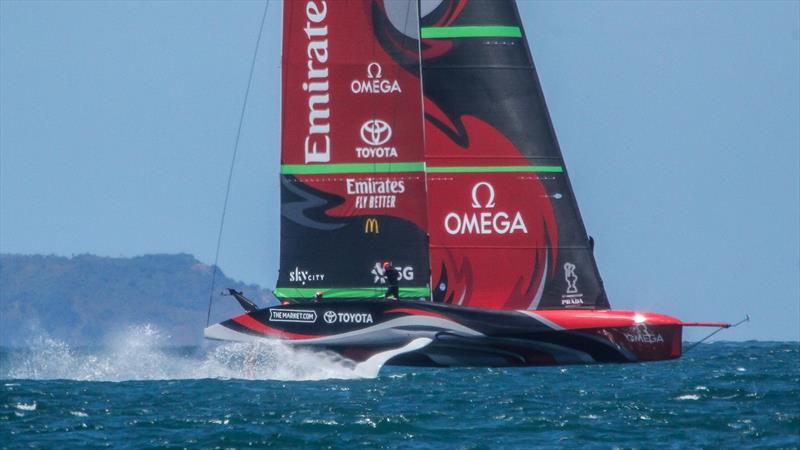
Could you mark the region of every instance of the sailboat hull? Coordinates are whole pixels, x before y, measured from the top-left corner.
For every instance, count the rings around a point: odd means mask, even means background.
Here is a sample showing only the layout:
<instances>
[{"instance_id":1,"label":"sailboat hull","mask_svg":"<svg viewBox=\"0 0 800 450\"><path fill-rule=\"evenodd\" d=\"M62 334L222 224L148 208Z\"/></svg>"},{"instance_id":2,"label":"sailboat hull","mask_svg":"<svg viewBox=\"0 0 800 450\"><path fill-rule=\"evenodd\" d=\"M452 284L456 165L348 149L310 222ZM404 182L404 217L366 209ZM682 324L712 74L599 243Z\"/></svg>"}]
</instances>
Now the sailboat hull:
<instances>
[{"instance_id":1,"label":"sailboat hull","mask_svg":"<svg viewBox=\"0 0 800 450\"><path fill-rule=\"evenodd\" d=\"M362 361L382 351L403 346L418 338L430 338L430 343L422 348L395 356L387 363L397 365L442 367L479 366L503 367L601 363L627 363L674 359L681 356L682 322L669 316L645 312L602 310L552 310L520 311L473 308L419 301L358 300L325 300L319 302L276 306L246 313L206 328L205 336L210 339L245 342L267 339L278 339L287 344L322 351L331 351L356 361Z\"/></svg>"}]
</instances>

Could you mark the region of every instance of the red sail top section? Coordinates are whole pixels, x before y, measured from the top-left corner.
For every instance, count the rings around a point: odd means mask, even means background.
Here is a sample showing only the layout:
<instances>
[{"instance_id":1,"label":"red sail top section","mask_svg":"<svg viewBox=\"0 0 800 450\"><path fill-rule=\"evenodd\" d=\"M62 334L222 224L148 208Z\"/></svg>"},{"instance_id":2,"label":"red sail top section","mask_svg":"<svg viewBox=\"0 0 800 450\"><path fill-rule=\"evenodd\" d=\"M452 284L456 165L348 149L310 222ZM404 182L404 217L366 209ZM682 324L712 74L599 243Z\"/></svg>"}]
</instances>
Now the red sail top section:
<instances>
[{"instance_id":1,"label":"red sail top section","mask_svg":"<svg viewBox=\"0 0 800 450\"><path fill-rule=\"evenodd\" d=\"M408 60L413 62L405 67L386 50L403 52L403 40L412 40L418 32L416 1L387 2L377 1L316 0L302 1L284 1L283 82L282 164L299 165L355 163L422 162L421 103L419 66L416 60L416 43L407 46L415 51Z\"/></svg>"}]
</instances>

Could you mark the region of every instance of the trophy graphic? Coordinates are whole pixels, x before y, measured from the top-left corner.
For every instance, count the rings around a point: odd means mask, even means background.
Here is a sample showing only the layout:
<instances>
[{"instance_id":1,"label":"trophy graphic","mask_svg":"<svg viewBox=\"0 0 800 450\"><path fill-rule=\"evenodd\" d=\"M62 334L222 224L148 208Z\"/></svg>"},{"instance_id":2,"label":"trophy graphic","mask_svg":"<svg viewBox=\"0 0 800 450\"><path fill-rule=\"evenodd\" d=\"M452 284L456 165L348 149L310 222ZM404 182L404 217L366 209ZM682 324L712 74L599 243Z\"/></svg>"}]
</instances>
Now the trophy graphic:
<instances>
[{"instance_id":1,"label":"trophy graphic","mask_svg":"<svg viewBox=\"0 0 800 450\"><path fill-rule=\"evenodd\" d=\"M576 285L578 277L575 273L576 266L573 264L568 262L564 264L565 278L567 285L566 294L573 294L578 292Z\"/></svg>"}]
</instances>

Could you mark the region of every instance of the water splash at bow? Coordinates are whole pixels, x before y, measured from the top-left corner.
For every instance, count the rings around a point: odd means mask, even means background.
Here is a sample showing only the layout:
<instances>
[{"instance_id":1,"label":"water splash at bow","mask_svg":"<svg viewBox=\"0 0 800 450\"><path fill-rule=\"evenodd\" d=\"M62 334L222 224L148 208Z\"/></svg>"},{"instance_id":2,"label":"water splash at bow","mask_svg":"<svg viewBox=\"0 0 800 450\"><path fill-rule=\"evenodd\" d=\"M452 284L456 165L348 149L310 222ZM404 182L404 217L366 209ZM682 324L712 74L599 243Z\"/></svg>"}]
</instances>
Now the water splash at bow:
<instances>
[{"instance_id":1,"label":"water splash at bow","mask_svg":"<svg viewBox=\"0 0 800 450\"><path fill-rule=\"evenodd\" d=\"M234 343L208 344L201 347L183 348L168 347L168 337L151 325L130 327L126 332L110 338L97 347L73 347L62 341L42 335L31 340L31 346L25 349L13 350L3 356L0 378L13 379L64 379L86 381L105 381L199 379L208 378L299 381L310 380L375 378L384 364L393 356L420 348L430 342L426 339L418 339L401 348L380 353L360 364L334 354L315 352L294 348L276 341L267 341L252 343Z\"/></svg>"}]
</instances>

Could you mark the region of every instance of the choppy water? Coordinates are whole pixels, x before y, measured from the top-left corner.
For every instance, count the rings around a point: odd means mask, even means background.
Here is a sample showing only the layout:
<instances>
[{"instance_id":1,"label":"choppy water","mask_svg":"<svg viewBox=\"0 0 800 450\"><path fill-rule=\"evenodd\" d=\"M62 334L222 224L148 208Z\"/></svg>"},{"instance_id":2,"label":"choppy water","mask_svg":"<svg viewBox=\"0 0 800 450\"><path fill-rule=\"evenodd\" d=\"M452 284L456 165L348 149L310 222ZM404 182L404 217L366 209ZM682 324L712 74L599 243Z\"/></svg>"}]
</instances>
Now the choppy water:
<instances>
[{"instance_id":1,"label":"choppy water","mask_svg":"<svg viewBox=\"0 0 800 450\"><path fill-rule=\"evenodd\" d=\"M800 343L717 343L699 346L681 360L650 364L511 369L458 369L380 368L380 361L359 365L329 357L294 351L282 346L229 344L196 348L164 349L156 331L146 326L95 349L75 349L51 339L36 340L28 350L0 350L0 447L88 448L93 447L136 448L168 447L215 448L301 447L311 448L492 448L572 447L675 448L771 447L800 448Z\"/></svg>"}]
</instances>

